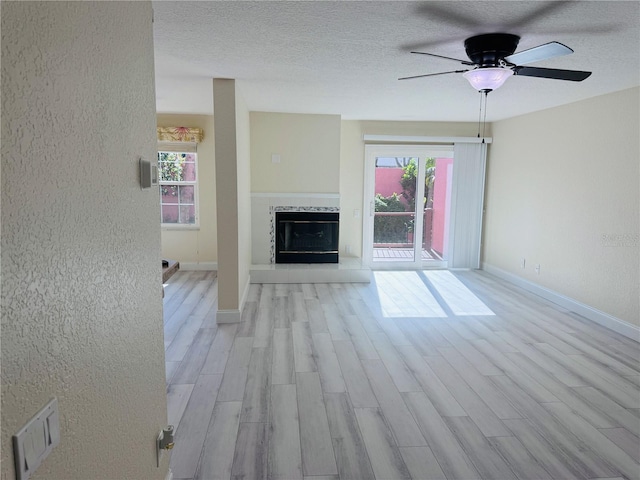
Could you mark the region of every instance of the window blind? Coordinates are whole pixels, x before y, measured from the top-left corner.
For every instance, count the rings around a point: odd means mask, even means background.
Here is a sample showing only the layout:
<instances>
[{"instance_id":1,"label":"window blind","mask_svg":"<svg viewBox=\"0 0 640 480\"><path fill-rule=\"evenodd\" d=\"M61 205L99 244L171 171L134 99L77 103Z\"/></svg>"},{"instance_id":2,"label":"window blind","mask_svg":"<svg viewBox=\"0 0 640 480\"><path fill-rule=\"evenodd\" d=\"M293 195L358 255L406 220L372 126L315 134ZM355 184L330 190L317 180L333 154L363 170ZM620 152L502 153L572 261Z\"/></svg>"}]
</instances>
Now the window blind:
<instances>
[{"instance_id":1,"label":"window blind","mask_svg":"<svg viewBox=\"0 0 640 480\"><path fill-rule=\"evenodd\" d=\"M187 142L158 142L158 151L171 152L197 153L197 143Z\"/></svg>"},{"instance_id":2,"label":"window blind","mask_svg":"<svg viewBox=\"0 0 640 480\"><path fill-rule=\"evenodd\" d=\"M487 145L482 143L454 143L453 190L451 208L449 252L448 268L467 268L476 269L480 267L480 255L486 162Z\"/></svg>"}]
</instances>

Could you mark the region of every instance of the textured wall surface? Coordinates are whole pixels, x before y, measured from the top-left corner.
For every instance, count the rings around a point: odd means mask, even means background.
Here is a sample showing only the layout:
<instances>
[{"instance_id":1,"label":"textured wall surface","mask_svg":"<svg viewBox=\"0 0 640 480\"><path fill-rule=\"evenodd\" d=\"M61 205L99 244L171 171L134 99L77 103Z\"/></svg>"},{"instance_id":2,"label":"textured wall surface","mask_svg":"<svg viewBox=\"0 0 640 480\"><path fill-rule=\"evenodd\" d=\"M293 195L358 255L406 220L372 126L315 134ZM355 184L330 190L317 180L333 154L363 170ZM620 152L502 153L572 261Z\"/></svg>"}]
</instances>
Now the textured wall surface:
<instances>
[{"instance_id":1,"label":"textured wall surface","mask_svg":"<svg viewBox=\"0 0 640 480\"><path fill-rule=\"evenodd\" d=\"M166 459L161 469L155 466L155 435L166 422L161 286L158 189L140 190L137 156L155 159L155 104L153 82L152 10L149 2L2 2L2 340L2 480L14 479L11 436L54 395L59 399L61 442L35 473L34 479L163 479L167 471Z\"/></svg>"},{"instance_id":2,"label":"textured wall surface","mask_svg":"<svg viewBox=\"0 0 640 480\"><path fill-rule=\"evenodd\" d=\"M581 302L632 324L640 325L640 274L639 269L640 197L639 99L640 89L635 88L499 122L493 124L494 138L488 157L484 251L484 262ZM540 275L535 272L535 264L540 264ZM526 259L524 271L520 266L522 258Z\"/></svg>"}]
</instances>

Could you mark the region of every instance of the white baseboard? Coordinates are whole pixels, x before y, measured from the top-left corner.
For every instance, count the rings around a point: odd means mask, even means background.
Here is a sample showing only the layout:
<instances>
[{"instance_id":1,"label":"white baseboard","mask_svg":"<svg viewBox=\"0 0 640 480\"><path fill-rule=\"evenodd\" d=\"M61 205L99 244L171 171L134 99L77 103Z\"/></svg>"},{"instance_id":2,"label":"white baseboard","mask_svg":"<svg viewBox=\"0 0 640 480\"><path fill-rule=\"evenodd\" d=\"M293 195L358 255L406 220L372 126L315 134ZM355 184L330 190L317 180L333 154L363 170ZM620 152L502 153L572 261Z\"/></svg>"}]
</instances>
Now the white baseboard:
<instances>
[{"instance_id":1,"label":"white baseboard","mask_svg":"<svg viewBox=\"0 0 640 480\"><path fill-rule=\"evenodd\" d=\"M242 313L246 300L248 296L250 285L250 276L248 276L238 309L218 310L216 316L216 323L220 324L223 323L236 323L241 321L241 317Z\"/></svg>"},{"instance_id":2,"label":"white baseboard","mask_svg":"<svg viewBox=\"0 0 640 480\"><path fill-rule=\"evenodd\" d=\"M185 262L179 261L180 265L179 269L185 271L218 271L218 266L217 262Z\"/></svg>"},{"instance_id":3,"label":"white baseboard","mask_svg":"<svg viewBox=\"0 0 640 480\"><path fill-rule=\"evenodd\" d=\"M247 279L242 295L239 306L240 314L243 310L248 296L251 283L251 276L249 275L248 274Z\"/></svg>"},{"instance_id":4,"label":"white baseboard","mask_svg":"<svg viewBox=\"0 0 640 480\"><path fill-rule=\"evenodd\" d=\"M562 294L536 284L530 281L496 267L489 264L482 263L482 270L528 291L565 308L635 341L640 342L640 327L634 325Z\"/></svg>"},{"instance_id":5,"label":"white baseboard","mask_svg":"<svg viewBox=\"0 0 640 480\"><path fill-rule=\"evenodd\" d=\"M165 480L173 480L173 474L171 470L172 469L168 469L168 471L165 477Z\"/></svg>"},{"instance_id":6,"label":"white baseboard","mask_svg":"<svg viewBox=\"0 0 640 480\"><path fill-rule=\"evenodd\" d=\"M240 322L241 317L241 313L240 309L228 309L224 310L218 309L216 315L216 323L220 324L225 323L235 323Z\"/></svg>"}]
</instances>

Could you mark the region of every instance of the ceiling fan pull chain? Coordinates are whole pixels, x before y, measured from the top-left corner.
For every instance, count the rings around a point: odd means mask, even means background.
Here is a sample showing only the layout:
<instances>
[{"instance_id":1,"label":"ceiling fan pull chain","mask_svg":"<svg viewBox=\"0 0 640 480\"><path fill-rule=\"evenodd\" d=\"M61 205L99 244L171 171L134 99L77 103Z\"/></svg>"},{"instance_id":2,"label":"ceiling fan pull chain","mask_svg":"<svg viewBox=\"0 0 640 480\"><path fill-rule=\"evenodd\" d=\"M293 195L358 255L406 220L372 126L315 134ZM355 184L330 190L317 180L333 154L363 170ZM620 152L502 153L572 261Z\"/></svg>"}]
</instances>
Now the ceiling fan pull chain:
<instances>
[{"instance_id":1,"label":"ceiling fan pull chain","mask_svg":"<svg viewBox=\"0 0 640 480\"><path fill-rule=\"evenodd\" d=\"M487 107L488 91L484 90L486 91L480 93L484 93L484 104L485 102L484 109L484 114L483 123L482 134L483 140L482 138L482 143L485 143L485 131L486 123Z\"/></svg>"}]
</instances>

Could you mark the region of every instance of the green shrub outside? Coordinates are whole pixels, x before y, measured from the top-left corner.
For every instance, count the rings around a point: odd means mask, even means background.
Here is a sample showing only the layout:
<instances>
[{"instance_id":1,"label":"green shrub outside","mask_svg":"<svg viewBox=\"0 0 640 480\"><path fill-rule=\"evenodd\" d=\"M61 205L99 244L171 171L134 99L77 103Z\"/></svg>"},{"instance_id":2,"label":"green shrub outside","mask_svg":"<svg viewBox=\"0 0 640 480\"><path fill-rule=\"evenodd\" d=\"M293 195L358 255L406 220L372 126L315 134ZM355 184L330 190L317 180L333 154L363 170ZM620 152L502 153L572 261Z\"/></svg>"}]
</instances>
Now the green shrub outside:
<instances>
[{"instance_id":1,"label":"green shrub outside","mask_svg":"<svg viewBox=\"0 0 640 480\"><path fill-rule=\"evenodd\" d=\"M412 212L407 212L407 216L374 216L374 243L409 243L408 238L408 233L413 231L413 223ZM380 194L376 194L375 199L375 212L405 212L407 209L407 205L401 201L400 197L397 193L393 193L390 197L385 197Z\"/></svg>"}]
</instances>

